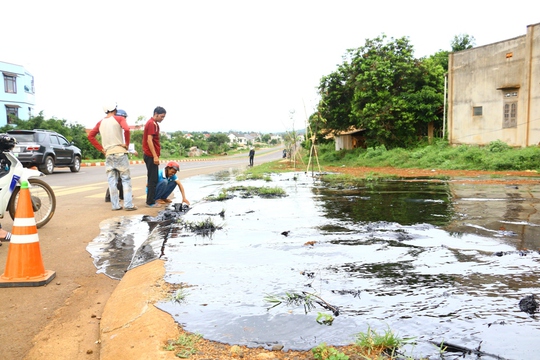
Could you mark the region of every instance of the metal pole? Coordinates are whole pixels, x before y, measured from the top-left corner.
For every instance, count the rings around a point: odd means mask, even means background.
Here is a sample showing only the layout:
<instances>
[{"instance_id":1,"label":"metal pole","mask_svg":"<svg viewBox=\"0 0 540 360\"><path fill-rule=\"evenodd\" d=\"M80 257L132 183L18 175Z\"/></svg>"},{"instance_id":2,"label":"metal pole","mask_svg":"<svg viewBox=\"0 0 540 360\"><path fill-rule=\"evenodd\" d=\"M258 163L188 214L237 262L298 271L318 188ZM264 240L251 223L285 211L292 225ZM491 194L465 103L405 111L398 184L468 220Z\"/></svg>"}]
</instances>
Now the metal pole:
<instances>
[{"instance_id":1,"label":"metal pole","mask_svg":"<svg viewBox=\"0 0 540 360\"><path fill-rule=\"evenodd\" d=\"M444 96L443 115L443 140L446 135L446 112L447 94L447 74L446 72L444 79Z\"/></svg>"}]
</instances>

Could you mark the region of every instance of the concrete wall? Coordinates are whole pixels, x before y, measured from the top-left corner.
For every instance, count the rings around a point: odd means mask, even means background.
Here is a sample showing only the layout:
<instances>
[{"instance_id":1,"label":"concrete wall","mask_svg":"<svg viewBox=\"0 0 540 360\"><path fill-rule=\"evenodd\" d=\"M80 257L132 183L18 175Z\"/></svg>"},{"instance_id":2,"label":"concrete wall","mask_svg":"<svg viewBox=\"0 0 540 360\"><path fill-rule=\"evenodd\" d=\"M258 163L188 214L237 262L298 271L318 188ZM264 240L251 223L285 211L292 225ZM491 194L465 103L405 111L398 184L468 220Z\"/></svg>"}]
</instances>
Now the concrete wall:
<instances>
[{"instance_id":1,"label":"concrete wall","mask_svg":"<svg viewBox=\"0 0 540 360\"><path fill-rule=\"evenodd\" d=\"M527 111L527 119L529 122L529 136L528 141L529 145L536 145L540 144L540 24L535 24L537 25L528 27L527 36L528 40L526 48L526 52L530 59L529 63L529 67L525 81L527 85L528 94L524 94L527 98L528 109L524 109Z\"/></svg>"},{"instance_id":2,"label":"concrete wall","mask_svg":"<svg viewBox=\"0 0 540 360\"><path fill-rule=\"evenodd\" d=\"M540 95L540 36L540 24L528 26L526 35L492 44L450 54L449 58L448 109L448 121L449 139L451 144L472 144L485 145L496 140L500 140L512 146L528 146L540 143L540 106L538 102ZM504 127L504 105L510 100L517 102L517 118L514 126ZM482 107L482 115L473 115L473 107ZM506 92L518 94L513 98L505 97Z\"/></svg>"},{"instance_id":3,"label":"concrete wall","mask_svg":"<svg viewBox=\"0 0 540 360\"><path fill-rule=\"evenodd\" d=\"M23 120L28 120L30 116L35 116L34 110L35 102L34 83L33 85L34 77L22 66L0 61L0 126L3 126L7 124L6 105L13 106L18 106L18 117ZM17 93L6 93L4 83L3 73L16 76Z\"/></svg>"}]
</instances>

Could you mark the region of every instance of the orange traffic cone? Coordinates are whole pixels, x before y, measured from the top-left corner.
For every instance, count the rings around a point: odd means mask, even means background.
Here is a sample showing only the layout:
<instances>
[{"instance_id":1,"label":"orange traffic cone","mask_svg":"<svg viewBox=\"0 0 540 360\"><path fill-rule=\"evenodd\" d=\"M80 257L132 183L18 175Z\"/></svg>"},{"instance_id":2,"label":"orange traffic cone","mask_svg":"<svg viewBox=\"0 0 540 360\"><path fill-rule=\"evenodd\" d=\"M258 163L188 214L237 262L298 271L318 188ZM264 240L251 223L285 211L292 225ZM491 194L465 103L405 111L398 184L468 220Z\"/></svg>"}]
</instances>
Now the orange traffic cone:
<instances>
[{"instance_id":1,"label":"orange traffic cone","mask_svg":"<svg viewBox=\"0 0 540 360\"><path fill-rule=\"evenodd\" d=\"M35 286L47 285L56 275L55 271L45 270L42 260L36 224L27 181L22 181L12 231L11 241L9 245L8 253L5 270L0 279L0 287Z\"/></svg>"}]
</instances>

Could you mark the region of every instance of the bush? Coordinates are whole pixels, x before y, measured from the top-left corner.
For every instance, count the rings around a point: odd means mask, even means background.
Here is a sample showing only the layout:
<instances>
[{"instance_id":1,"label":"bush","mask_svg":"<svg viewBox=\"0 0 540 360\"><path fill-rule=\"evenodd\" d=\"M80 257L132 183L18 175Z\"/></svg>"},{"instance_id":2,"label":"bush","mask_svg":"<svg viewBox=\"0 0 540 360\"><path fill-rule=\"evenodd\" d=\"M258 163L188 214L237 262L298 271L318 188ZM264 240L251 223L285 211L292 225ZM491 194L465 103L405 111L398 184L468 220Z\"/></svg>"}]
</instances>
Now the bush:
<instances>
[{"instance_id":1,"label":"bush","mask_svg":"<svg viewBox=\"0 0 540 360\"><path fill-rule=\"evenodd\" d=\"M504 152L505 151L512 149L509 145L504 142L501 141L501 140L497 140L489 143L487 149L488 147L488 151L496 153Z\"/></svg>"},{"instance_id":2,"label":"bush","mask_svg":"<svg viewBox=\"0 0 540 360\"><path fill-rule=\"evenodd\" d=\"M484 147L471 145L450 146L443 141L436 141L431 144L425 144L412 148L394 148L389 150L383 145L372 148L334 151L333 144L326 144L319 148L325 150L319 152L319 159L322 164L332 165L363 166L373 167L388 166L403 168L417 168L451 170L489 170L493 171L514 170L518 171L529 170L537 170L540 166L540 148L536 146L515 149L500 141L495 141Z\"/></svg>"}]
</instances>

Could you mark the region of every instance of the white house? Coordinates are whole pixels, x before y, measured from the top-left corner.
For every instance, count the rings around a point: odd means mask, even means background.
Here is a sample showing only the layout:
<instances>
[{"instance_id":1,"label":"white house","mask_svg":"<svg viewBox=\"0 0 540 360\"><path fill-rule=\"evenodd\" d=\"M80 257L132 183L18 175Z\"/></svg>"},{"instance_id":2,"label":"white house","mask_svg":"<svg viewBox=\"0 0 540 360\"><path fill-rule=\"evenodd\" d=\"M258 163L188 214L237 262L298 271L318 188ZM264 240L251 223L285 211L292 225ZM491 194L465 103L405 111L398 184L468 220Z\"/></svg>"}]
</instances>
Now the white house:
<instances>
[{"instance_id":1,"label":"white house","mask_svg":"<svg viewBox=\"0 0 540 360\"><path fill-rule=\"evenodd\" d=\"M282 136L280 135L271 135L270 141L274 140L279 143L283 142Z\"/></svg>"},{"instance_id":2,"label":"white house","mask_svg":"<svg viewBox=\"0 0 540 360\"><path fill-rule=\"evenodd\" d=\"M254 143L260 139L260 135L256 133L245 134L241 133L230 132L228 135L231 144L236 143L246 146L250 143Z\"/></svg>"},{"instance_id":3,"label":"white house","mask_svg":"<svg viewBox=\"0 0 540 360\"><path fill-rule=\"evenodd\" d=\"M34 77L22 66L0 61L0 72L3 74L4 86L0 92L0 126L11 123L10 115L17 117L22 120L27 120L34 115L35 98Z\"/></svg>"}]
</instances>

